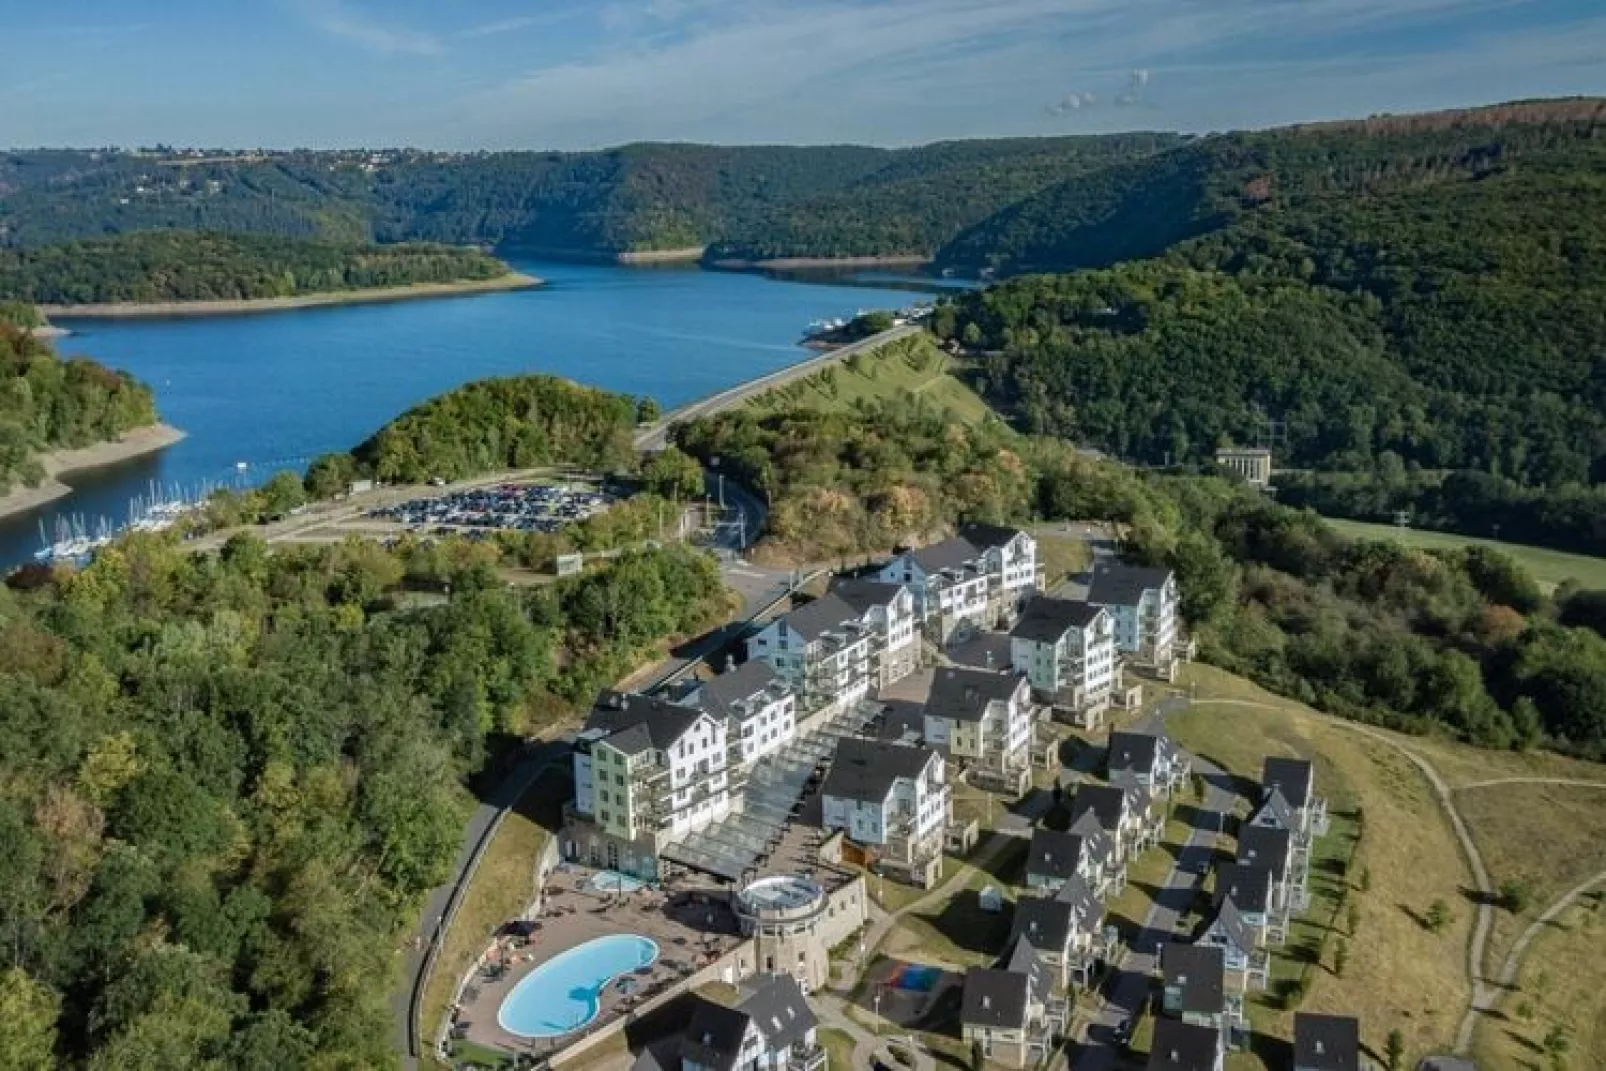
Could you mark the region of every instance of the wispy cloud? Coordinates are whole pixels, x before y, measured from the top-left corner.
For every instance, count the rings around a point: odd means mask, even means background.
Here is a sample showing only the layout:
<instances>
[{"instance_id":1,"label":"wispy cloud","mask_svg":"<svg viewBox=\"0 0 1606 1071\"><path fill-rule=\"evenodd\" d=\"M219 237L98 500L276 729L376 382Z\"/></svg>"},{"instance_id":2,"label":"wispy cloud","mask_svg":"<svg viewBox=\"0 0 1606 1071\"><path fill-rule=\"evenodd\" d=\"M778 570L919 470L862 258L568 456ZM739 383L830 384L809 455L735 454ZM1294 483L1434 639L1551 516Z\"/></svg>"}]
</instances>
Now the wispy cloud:
<instances>
[{"instance_id":1,"label":"wispy cloud","mask_svg":"<svg viewBox=\"0 0 1606 1071\"><path fill-rule=\"evenodd\" d=\"M466 27L453 33L452 38L463 40L471 40L504 35L539 26L548 26L568 21L580 13L574 9L547 13L511 17Z\"/></svg>"},{"instance_id":2,"label":"wispy cloud","mask_svg":"<svg viewBox=\"0 0 1606 1071\"><path fill-rule=\"evenodd\" d=\"M345 41L375 53L423 56L438 56L445 52L445 46L441 39L434 35L383 22L365 11L339 0L295 0L294 7L309 24L328 36Z\"/></svg>"}]
</instances>

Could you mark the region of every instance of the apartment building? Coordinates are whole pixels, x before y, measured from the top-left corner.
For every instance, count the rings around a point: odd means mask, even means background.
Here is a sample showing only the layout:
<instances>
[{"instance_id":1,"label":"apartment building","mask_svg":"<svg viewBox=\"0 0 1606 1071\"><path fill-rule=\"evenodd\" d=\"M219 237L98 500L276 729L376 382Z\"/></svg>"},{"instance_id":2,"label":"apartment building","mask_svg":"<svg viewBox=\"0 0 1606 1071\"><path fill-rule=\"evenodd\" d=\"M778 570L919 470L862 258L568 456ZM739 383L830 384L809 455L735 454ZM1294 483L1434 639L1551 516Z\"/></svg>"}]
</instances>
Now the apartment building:
<instances>
[{"instance_id":1,"label":"apartment building","mask_svg":"<svg viewBox=\"0 0 1606 1071\"><path fill-rule=\"evenodd\" d=\"M1107 757L1107 768L1112 779L1128 776L1158 795L1168 797L1185 783L1191 771L1191 757L1163 732L1141 732L1115 731L1110 734Z\"/></svg>"},{"instance_id":2,"label":"apartment building","mask_svg":"<svg viewBox=\"0 0 1606 1071\"><path fill-rule=\"evenodd\" d=\"M1073 984L1089 985L1096 961L1109 955L1103 933L1104 903L1089 884L1078 875L1072 875L1052 897L1024 897L1017 901L1010 941L1027 940L1045 965L1053 970L1057 987L1064 989Z\"/></svg>"},{"instance_id":3,"label":"apartment building","mask_svg":"<svg viewBox=\"0 0 1606 1071\"><path fill-rule=\"evenodd\" d=\"M877 644L876 631L862 620L854 607L835 594L828 593L778 618L746 642L747 659L766 661L795 693L804 713L811 713L829 704L845 707L866 697L878 680L871 655Z\"/></svg>"},{"instance_id":4,"label":"apartment building","mask_svg":"<svg viewBox=\"0 0 1606 1071\"><path fill-rule=\"evenodd\" d=\"M1171 941L1161 948L1162 1008L1166 1015L1196 1026L1208 1027L1217 1032L1220 1044L1225 1045L1231 1029L1243 1022L1242 995L1229 992L1226 983L1226 964L1223 950L1217 947Z\"/></svg>"},{"instance_id":5,"label":"apartment building","mask_svg":"<svg viewBox=\"0 0 1606 1071\"><path fill-rule=\"evenodd\" d=\"M726 720L699 709L645 696L606 692L599 699L575 741L572 759L576 798L565 810L561 847L566 858L652 880L659 878L659 857L664 847L714 823L730 812L729 749Z\"/></svg>"},{"instance_id":6,"label":"apartment building","mask_svg":"<svg viewBox=\"0 0 1606 1071\"><path fill-rule=\"evenodd\" d=\"M831 584L830 592L854 609L861 623L871 629L878 641L872 648L872 666L876 687L886 686L912 673L919 667L921 638L913 593L904 585L869 579L838 579Z\"/></svg>"},{"instance_id":7,"label":"apartment building","mask_svg":"<svg viewBox=\"0 0 1606 1071\"><path fill-rule=\"evenodd\" d=\"M1180 613L1180 597L1174 573L1167 569L1134 566L1118 563L1104 563L1095 568L1086 601L1108 609L1113 619L1115 643L1119 651L1134 661L1169 673L1177 656Z\"/></svg>"},{"instance_id":8,"label":"apartment building","mask_svg":"<svg viewBox=\"0 0 1606 1071\"><path fill-rule=\"evenodd\" d=\"M1281 943L1285 935L1277 925L1272 912L1272 892L1274 883L1272 872L1265 867L1238 863L1223 863L1216 866L1213 902L1217 907L1228 901L1232 902L1245 925L1251 930L1256 944Z\"/></svg>"},{"instance_id":9,"label":"apartment building","mask_svg":"<svg viewBox=\"0 0 1606 1071\"><path fill-rule=\"evenodd\" d=\"M1107 609L1086 602L1040 596L1028 602L1010 633L1011 661L1016 670L1025 673L1036 695L1085 728L1096 728L1109 706L1119 678L1113 619Z\"/></svg>"},{"instance_id":10,"label":"apartment building","mask_svg":"<svg viewBox=\"0 0 1606 1071\"><path fill-rule=\"evenodd\" d=\"M679 1052L681 1071L827 1071L828 1057L818 1040L818 1022L796 981L786 974L768 975L761 984L733 1008L696 996L695 1006L680 1039Z\"/></svg>"},{"instance_id":11,"label":"apartment building","mask_svg":"<svg viewBox=\"0 0 1606 1071\"><path fill-rule=\"evenodd\" d=\"M1163 828L1163 816L1151 806L1154 797L1151 789L1127 775L1117 773L1108 785L1080 785L1072 801L1070 814L1073 830L1080 820L1093 820L1114 841L1117 861L1124 862L1157 843Z\"/></svg>"},{"instance_id":12,"label":"apartment building","mask_svg":"<svg viewBox=\"0 0 1606 1071\"><path fill-rule=\"evenodd\" d=\"M834 759L821 786L823 826L843 830L848 838L873 851L876 868L901 876L922 887L930 887L939 875L946 831L951 817L951 803L943 756L935 749L846 736L838 742Z\"/></svg>"},{"instance_id":13,"label":"apartment building","mask_svg":"<svg viewBox=\"0 0 1606 1071\"><path fill-rule=\"evenodd\" d=\"M1033 829L1026 866L1027 887L1053 895L1074 878L1082 880L1101 898L1110 891L1113 880L1110 869L1113 847L1111 838L1101 830L1095 829L1087 834L1057 831L1043 827Z\"/></svg>"},{"instance_id":14,"label":"apartment building","mask_svg":"<svg viewBox=\"0 0 1606 1071\"><path fill-rule=\"evenodd\" d=\"M997 968L970 967L964 978L960 1014L962 1036L967 1045L977 1047L990 1064L1023 1069L1047 1056L1055 1023L1051 1006L1052 990L1051 975L1028 942L1017 941L1007 963Z\"/></svg>"},{"instance_id":15,"label":"apartment building","mask_svg":"<svg viewBox=\"0 0 1606 1071\"><path fill-rule=\"evenodd\" d=\"M1370 1063L1362 1059L1358 1019L1353 1017L1296 1012L1294 1018L1294 1071L1359 1071Z\"/></svg>"},{"instance_id":16,"label":"apartment building","mask_svg":"<svg viewBox=\"0 0 1606 1071\"><path fill-rule=\"evenodd\" d=\"M972 526L962 529L960 535L926 547L904 551L885 563L878 574L881 581L906 584L914 597L916 612L933 641L945 645L1002 622L1011 622L1039 583L1035 540L1022 531L990 526Z\"/></svg>"},{"instance_id":17,"label":"apartment building","mask_svg":"<svg viewBox=\"0 0 1606 1071\"><path fill-rule=\"evenodd\" d=\"M923 712L924 739L929 744L940 748L977 783L1002 787L1021 795L1030 784L1032 725L1035 713L1027 680L1012 673L955 667L937 668Z\"/></svg>"},{"instance_id":18,"label":"apartment building","mask_svg":"<svg viewBox=\"0 0 1606 1071\"><path fill-rule=\"evenodd\" d=\"M687 705L697 707L725 721L730 752L729 763L733 766L748 766L780 750L796 737L796 700L791 690L770 664L762 660L753 660L707 681L697 682L684 700Z\"/></svg>"},{"instance_id":19,"label":"apartment building","mask_svg":"<svg viewBox=\"0 0 1606 1071\"><path fill-rule=\"evenodd\" d=\"M1171 1019L1156 1020L1146 1071L1222 1071L1225 1065L1225 1049L1219 1033L1213 1029Z\"/></svg>"}]
</instances>

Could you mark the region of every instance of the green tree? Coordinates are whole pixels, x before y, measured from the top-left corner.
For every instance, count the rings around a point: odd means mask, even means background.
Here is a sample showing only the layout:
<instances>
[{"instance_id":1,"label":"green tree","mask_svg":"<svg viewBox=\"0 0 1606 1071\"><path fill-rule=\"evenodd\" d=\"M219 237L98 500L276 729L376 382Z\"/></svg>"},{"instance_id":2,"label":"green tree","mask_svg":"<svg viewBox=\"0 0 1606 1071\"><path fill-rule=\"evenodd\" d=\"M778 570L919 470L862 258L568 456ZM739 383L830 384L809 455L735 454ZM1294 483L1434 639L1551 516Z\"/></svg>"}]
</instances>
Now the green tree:
<instances>
[{"instance_id":1,"label":"green tree","mask_svg":"<svg viewBox=\"0 0 1606 1071\"><path fill-rule=\"evenodd\" d=\"M304 480L304 487L307 495L314 500L327 500L346 493L357 474L355 461L349 454L335 453L320 456L311 463Z\"/></svg>"},{"instance_id":2,"label":"green tree","mask_svg":"<svg viewBox=\"0 0 1606 1071\"><path fill-rule=\"evenodd\" d=\"M50 988L32 978L19 967L11 967L0 972L0 1067L13 1068L19 1071L47 1071L57 1065L55 1051L60 999Z\"/></svg>"},{"instance_id":3,"label":"green tree","mask_svg":"<svg viewBox=\"0 0 1606 1071\"><path fill-rule=\"evenodd\" d=\"M1447 903L1441 899L1435 899L1430 905L1424 917L1424 926L1433 933L1441 933L1453 922L1453 915Z\"/></svg>"},{"instance_id":4,"label":"green tree","mask_svg":"<svg viewBox=\"0 0 1606 1071\"><path fill-rule=\"evenodd\" d=\"M703 470L698 461L672 445L647 460L642 467L642 481L644 489L650 493L675 501L689 500L701 496L704 486Z\"/></svg>"},{"instance_id":5,"label":"green tree","mask_svg":"<svg viewBox=\"0 0 1606 1071\"><path fill-rule=\"evenodd\" d=\"M262 512L269 519L276 519L285 516L306 503L306 493L302 481L293 473L287 471L275 474L260 490L262 501Z\"/></svg>"},{"instance_id":6,"label":"green tree","mask_svg":"<svg viewBox=\"0 0 1606 1071\"><path fill-rule=\"evenodd\" d=\"M1404 1036L1398 1028L1392 1028L1386 1038L1385 1063L1388 1071L1402 1071L1406 1052Z\"/></svg>"},{"instance_id":7,"label":"green tree","mask_svg":"<svg viewBox=\"0 0 1606 1071\"><path fill-rule=\"evenodd\" d=\"M1345 972L1349 956L1347 941L1339 937L1335 943L1333 961L1333 971L1336 976L1342 977Z\"/></svg>"},{"instance_id":8,"label":"green tree","mask_svg":"<svg viewBox=\"0 0 1606 1071\"><path fill-rule=\"evenodd\" d=\"M1532 900L1531 887L1525 880L1512 878L1504 881L1500 885L1498 895L1500 906L1512 914L1520 914L1527 910Z\"/></svg>"},{"instance_id":9,"label":"green tree","mask_svg":"<svg viewBox=\"0 0 1606 1071\"><path fill-rule=\"evenodd\" d=\"M637 400L635 421L639 425L654 423L659 420L662 414L661 406L654 397L644 396Z\"/></svg>"}]
</instances>

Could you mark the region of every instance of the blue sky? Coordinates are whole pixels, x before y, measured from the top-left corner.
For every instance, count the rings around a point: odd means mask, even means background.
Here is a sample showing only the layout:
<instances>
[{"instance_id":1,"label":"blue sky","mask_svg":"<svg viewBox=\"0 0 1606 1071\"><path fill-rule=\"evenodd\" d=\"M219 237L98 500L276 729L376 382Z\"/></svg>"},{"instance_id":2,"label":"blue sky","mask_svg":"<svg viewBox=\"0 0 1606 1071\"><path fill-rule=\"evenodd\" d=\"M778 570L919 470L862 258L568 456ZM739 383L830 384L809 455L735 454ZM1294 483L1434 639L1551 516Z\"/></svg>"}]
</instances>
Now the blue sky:
<instances>
[{"instance_id":1,"label":"blue sky","mask_svg":"<svg viewBox=\"0 0 1606 1071\"><path fill-rule=\"evenodd\" d=\"M1553 95L1606 93L1606 3L1596 0L171 0L0 0L6 59L0 66L0 145L419 146L438 148L588 148L636 140L910 144L943 138L1150 129L1214 130Z\"/></svg>"}]
</instances>

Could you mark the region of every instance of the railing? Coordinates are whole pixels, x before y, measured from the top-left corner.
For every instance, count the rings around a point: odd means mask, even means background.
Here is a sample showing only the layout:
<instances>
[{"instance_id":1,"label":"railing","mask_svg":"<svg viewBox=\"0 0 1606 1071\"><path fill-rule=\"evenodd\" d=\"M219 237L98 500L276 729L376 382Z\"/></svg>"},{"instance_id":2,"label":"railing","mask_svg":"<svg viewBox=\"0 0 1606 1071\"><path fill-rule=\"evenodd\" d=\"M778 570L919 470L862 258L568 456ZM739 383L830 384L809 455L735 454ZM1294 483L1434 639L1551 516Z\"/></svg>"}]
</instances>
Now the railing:
<instances>
[{"instance_id":1,"label":"railing","mask_svg":"<svg viewBox=\"0 0 1606 1071\"><path fill-rule=\"evenodd\" d=\"M828 1057L824 1048L818 1045L808 1046L799 1044L792 1046L788 1056L787 1065L789 1071L818 1071L827 1067Z\"/></svg>"}]
</instances>

